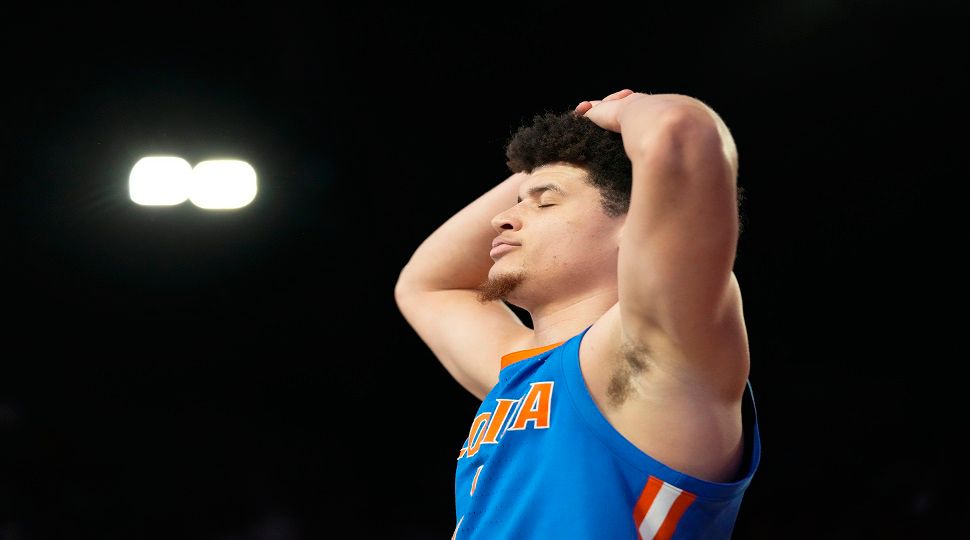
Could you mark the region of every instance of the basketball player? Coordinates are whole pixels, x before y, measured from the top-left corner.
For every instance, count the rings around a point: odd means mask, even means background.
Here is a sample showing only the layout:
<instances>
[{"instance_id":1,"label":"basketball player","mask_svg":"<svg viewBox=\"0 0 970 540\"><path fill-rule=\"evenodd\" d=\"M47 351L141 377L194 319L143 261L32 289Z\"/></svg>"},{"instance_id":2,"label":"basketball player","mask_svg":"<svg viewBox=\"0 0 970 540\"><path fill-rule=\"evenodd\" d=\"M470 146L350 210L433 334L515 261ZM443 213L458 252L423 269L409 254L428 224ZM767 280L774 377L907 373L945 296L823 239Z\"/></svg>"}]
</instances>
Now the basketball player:
<instances>
[{"instance_id":1,"label":"basketball player","mask_svg":"<svg viewBox=\"0 0 970 540\"><path fill-rule=\"evenodd\" d=\"M515 134L506 149L511 176L451 217L423 242L400 273L394 296L404 317L456 381L483 401L461 446L457 447L455 539L730 539L744 492L759 464L760 443L749 376L749 352L738 281L732 272L740 228L737 181L738 158L732 136L718 115L699 100L679 94L652 95L623 90L558 115L545 112ZM503 301L528 311L530 328Z\"/></svg>"}]
</instances>

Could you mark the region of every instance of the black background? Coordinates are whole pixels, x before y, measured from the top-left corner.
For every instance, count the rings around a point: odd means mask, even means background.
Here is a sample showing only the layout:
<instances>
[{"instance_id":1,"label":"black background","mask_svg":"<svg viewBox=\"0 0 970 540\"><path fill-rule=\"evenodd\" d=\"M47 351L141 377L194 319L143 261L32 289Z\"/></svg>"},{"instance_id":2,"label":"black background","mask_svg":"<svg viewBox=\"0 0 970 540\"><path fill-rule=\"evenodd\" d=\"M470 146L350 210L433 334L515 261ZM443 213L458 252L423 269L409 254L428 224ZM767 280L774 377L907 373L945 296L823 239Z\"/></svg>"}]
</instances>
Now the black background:
<instances>
[{"instance_id":1,"label":"black background","mask_svg":"<svg viewBox=\"0 0 970 540\"><path fill-rule=\"evenodd\" d=\"M3 358L0 368L0 539L182 539L449 538L454 527L453 462L478 403L449 377L397 311L392 293L397 274L419 243L450 215L507 176L503 146L517 126L544 110L560 111L623 88L693 95L717 109L738 142L745 227L735 268L743 293L765 454L739 514L734 538L970 538L960 445L966 422L949 383L961 361L942 313L957 302L946 273L961 244L944 240L943 208L967 177L958 160L967 127L956 120L955 76L967 68L954 3L801 1L787 2L562 5L554 2L426 7L373 5L195 4L9 9L3 18L5 222ZM187 204L165 209L137 207L127 199L127 174L140 156L176 154L193 163L212 157L245 158L259 172L259 195L249 208L214 214Z\"/></svg>"}]
</instances>

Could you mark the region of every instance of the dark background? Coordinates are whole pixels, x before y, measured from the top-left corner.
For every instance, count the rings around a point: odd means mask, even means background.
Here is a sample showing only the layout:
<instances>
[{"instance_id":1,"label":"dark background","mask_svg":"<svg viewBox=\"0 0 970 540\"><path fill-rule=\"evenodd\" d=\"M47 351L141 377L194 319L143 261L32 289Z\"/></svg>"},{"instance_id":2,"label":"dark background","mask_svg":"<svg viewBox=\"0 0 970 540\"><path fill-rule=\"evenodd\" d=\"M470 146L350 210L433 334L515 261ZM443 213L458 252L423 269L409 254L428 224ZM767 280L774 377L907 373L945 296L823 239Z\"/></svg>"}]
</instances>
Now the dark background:
<instances>
[{"instance_id":1,"label":"dark background","mask_svg":"<svg viewBox=\"0 0 970 540\"><path fill-rule=\"evenodd\" d=\"M623 88L698 96L721 114L738 143L745 226L735 270L742 286L765 454L741 508L735 539L970 538L961 438L967 425L948 383L961 360L941 310L957 305L946 271L959 248L936 223L966 172L957 161L967 127L955 121L956 75L967 68L954 2L798 2L586 4L466 5L434 8L317 4L302 11L283 5L191 4L29 9L8 7L1 22L4 78L4 292L0 373L0 539L184 539L449 538L454 528L453 461L479 404L447 375L395 308L392 292L397 274L417 245L449 216L507 176L503 146L517 126L543 110L560 111ZM176 154L193 163L212 157L239 157L255 165L260 192L249 208L217 214L186 204L164 209L138 207L127 199L127 174L140 156Z\"/></svg>"}]
</instances>

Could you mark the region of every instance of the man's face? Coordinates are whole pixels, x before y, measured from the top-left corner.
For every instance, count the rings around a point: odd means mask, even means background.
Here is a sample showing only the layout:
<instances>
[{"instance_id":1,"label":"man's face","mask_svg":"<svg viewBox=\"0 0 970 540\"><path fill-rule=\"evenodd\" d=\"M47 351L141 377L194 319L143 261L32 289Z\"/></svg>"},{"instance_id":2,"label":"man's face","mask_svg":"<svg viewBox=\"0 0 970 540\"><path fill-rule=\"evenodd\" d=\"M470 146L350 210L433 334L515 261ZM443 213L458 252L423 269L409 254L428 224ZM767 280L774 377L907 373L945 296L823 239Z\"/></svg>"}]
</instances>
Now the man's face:
<instances>
[{"instance_id":1,"label":"man's face","mask_svg":"<svg viewBox=\"0 0 970 540\"><path fill-rule=\"evenodd\" d=\"M489 283L507 283L501 296L516 305L529 309L530 305L602 286L616 286L616 271L619 235L625 216L610 218L602 211L600 191L585 181L587 174L583 169L568 164L551 164L536 169L524 179L519 189L519 203L493 217L492 222L498 240L506 240L518 245L493 248L490 255L495 262L489 272Z\"/></svg>"}]
</instances>

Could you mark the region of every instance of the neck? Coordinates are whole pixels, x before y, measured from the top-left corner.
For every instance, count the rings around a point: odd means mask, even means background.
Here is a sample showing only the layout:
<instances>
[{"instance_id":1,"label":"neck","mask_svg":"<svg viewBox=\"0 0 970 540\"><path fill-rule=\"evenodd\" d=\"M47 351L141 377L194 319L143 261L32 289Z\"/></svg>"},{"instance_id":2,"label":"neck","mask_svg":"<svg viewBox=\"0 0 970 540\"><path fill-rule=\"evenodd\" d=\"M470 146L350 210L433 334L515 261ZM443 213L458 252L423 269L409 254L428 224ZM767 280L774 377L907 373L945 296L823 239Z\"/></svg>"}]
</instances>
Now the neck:
<instances>
[{"instance_id":1,"label":"neck","mask_svg":"<svg viewBox=\"0 0 970 540\"><path fill-rule=\"evenodd\" d=\"M532 319L534 335L533 341L535 348L549 344L565 341L581 332L594 323L601 316L618 302L618 293L616 288L597 290L593 292L566 298L549 304L545 304L528 310Z\"/></svg>"}]
</instances>

